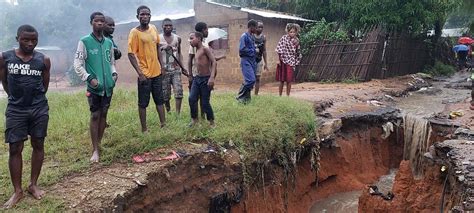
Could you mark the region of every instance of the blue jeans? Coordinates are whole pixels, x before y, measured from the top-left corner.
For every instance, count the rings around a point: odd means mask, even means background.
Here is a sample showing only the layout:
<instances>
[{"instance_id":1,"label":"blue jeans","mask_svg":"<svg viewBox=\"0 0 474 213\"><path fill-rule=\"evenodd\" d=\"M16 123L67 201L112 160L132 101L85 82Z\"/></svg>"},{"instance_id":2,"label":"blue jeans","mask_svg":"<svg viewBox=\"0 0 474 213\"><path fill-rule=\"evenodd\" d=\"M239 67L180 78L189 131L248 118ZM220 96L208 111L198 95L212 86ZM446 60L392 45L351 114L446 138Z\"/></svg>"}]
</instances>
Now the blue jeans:
<instances>
[{"instance_id":1,"label":"blue jeans","mask_svg":"<svg viewBox=\"0 0 474 213\"><path fill-rule=\"evenodd\" d=\"M254 57L242 57L241 60L241 68L244 80L243 86L248 90L252 90L254 85L256 81L256 73L257 65L256 61Z\"/></svg>"},{"instance_id":2,"label":"blue jeans","mask_svg":"<svg viewBox=\"0 0 474 213\"><path fill-rule=\"evenodd\" d=\"M214 120L214 116L212 108L210 104L210 99L211 91L207 84L210 77L211 76L194 76L189 97L189 102L191 114L191 118L196 119L198 118L198 101L200 97L201 99L202 105L202 109L206 114L207 120L212 121L210 120Z\"/></svg>"}]
</instances>

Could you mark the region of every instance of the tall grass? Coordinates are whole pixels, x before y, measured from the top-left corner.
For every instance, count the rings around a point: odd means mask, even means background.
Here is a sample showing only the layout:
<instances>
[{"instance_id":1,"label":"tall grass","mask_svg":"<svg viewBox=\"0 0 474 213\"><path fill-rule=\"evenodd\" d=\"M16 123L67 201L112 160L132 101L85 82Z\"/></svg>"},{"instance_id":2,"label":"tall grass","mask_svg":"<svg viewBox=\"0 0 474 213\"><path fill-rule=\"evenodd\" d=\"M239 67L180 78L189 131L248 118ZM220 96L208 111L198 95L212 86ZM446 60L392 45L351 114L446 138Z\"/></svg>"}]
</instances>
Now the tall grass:
<instances>
[{"instance_id":1,"label":"tall grass","mask_svg":"<svg viewBox=\"0 0 474 213\"><path fill-rule=\"evenodd\" d=\"M207 139L220 146L231 143L236 147L244 158L250 160L260 160L270 158L276 153L295 143L296 135L305 136L313 133L315 126L311 104L291 98L270 96L262 96L254 97L251 103L247 105L239 104L234 98L234 94L213 94L211 101L215 114L217 128L211 129L206 121L201 120L200 125L192 128L187 127L190 121L189 106L184 103L181 115L173 113L167 114L167 126L161 130L156 110L152 101L148 110L147 120L150 133L146 134L141 134L138 116L136 90L117 89L114 94L108 116L108 122L111 126L107 128L102 143L102 151L101 162L106 165L115 162L130 162L132 155L165 146L177 148L183 143L201 139ZM68 94L50 92L48 96L50 111L50 118L47 138L45 144L45 160L40 180L40 185L50 185L58 181L64 176L73 172L79 172L89 167L89 159L91 152L91 148L89 132L89 118L90 114L84 92ZM8 159L8 145L0 145L0 202L6 201L12 192L7 163ZM30 172L31 146L26 145L23 154L24 165L23 178L23 186L28 183ZM4 112L6 107L6 100L1 100L0 105L0 111ZM53 208L57 208L58 204L48 199L42 202L54 203ZM31 208L31 204L22 204L24 208ZM0 122L0 129L4 129L5 122ZM4 113L0 114L0 119L4 121ZM4 135L0 133L0 139L4 141Z\"/></svg>"}]
</instances>

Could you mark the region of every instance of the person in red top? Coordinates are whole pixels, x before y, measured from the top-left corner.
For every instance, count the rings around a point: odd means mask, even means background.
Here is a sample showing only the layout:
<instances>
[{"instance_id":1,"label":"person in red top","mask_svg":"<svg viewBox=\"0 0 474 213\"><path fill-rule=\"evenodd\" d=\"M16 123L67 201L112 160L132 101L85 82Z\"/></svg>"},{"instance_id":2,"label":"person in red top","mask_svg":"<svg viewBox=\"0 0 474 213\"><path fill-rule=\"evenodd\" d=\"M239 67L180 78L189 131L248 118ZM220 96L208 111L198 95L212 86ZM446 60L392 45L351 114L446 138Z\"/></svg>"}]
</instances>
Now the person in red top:
<instances>
[{"instance_id":1,"label":"person in red top","mask_svg":"<svg viewBox=\"0 0 474 213\"><path fill-rule=\"evenodd\" d=\"M300 50L300 44L297 35L300 29L298 24L289 23L286 27L287 34L282 37L278 43L276 50L279 57L279 61L277 67L276 80L280 82L279 89L279 94L281 97L283 90L284 82L288 83L286 93L289 97L291 89L291 84L294 79L293 73L297 64L298 66L302 57Z\"/></svg>"}]
</instances>

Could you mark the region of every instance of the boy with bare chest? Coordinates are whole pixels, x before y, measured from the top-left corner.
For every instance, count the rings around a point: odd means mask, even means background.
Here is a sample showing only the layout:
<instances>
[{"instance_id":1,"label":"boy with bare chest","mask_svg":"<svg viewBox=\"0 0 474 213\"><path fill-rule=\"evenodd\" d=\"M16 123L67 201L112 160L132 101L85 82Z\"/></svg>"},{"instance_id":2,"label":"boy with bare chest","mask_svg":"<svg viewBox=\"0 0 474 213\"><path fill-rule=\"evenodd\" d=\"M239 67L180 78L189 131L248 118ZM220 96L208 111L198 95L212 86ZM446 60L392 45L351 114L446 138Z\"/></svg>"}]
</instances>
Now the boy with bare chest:
<instances>
[{"instance_id":1,"label":"boy with bare chest","mask_svg":"<svg viewBox=\"0 0 474 213\"><path fill-rule=\"evenodd\" d=\"M189 40L192 47L196 47L195 61L195 65L197 68L197 75L193 77L192 81L192 85L189 97L189 102L191 114L192 121L191 126L196 124L198 120L198 97L201 97L202 104L203 110L206 114L207 119L210 123L211 127L214 127L214 116L212 108L210 104L210 99L211 91L214 85L214 77L216 73L216 61L209 48L203 46L202 42L203 34L199 32L194 32L190 34L190 38Z\"/></svg>"}]
</instances>

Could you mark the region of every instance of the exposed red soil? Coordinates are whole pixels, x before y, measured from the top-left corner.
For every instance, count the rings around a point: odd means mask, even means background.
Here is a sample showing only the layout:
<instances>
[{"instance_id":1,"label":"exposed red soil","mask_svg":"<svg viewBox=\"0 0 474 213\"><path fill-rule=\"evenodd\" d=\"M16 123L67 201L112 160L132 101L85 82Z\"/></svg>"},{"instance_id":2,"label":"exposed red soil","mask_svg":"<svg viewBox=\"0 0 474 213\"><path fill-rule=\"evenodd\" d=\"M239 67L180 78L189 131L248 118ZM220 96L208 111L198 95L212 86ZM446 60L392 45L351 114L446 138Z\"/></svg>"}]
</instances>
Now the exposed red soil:
<instances>
[{"instance_id":1,"label":"exposed red soil","mask_svg":"<svg viewBox=\"0 0 474 213\"><path fill-rule=\"evenodd\" d=\"M439 212L440 210L441 196L443 188L443 178L441 178L440 167L435 165L430 165L425 168L423 178L419 180L417 180L413 177L410 166L408 161L402 161L399 166L399 170L395 178L395 182L393 188L393 192L395 196L392 201L385 201L379 196L371 196L366 189L359 199L359 212Z\"/></svg>"},{"instance_id":2,"label":"exposed red soil","mask_svg":"<svg viewBox=\"0 0 474 213\"><path fill-rule=\"evenodd\" d=\"M171 161L152 161L148 163L136 164L116 164L106 167L100 167L84 173L70 176L54 186L49 190L48 194L61 196L67 209L78 211L82 210L91 211L129 211L140 210L175 212L187 212L202 211L209 209L209 199L218 192L234 189L241 184L242 180L239 155L233 150L229 150L225 156L214 153L203 153L208 144L183 144L182 147L190 156ZM170 153L170 149L161 149L153 152L154 156L163 153Z\"/></svg>"},{"instance_id":3,"label":"exposed red soil","mask_svg":"<svg viewBox=\"0 0 474 213\"><path fill-rule=\"evenodd\" d=\"M320 170L318 180L318 187L315 183L316 176L311 170L311 166L308 157L298 165L296 173L296 182L294 185L290 183L287 191L284 185L283 171L275 172L281 175L275 177L272 183L262 189L251 189L246 193L243 201L232 208L232 212L285 212L285 208L290 212L308 212L314 202L335 193L344 192L363 189L366 185L374 182L382 175L387 174L390 168L396 168L402 157L402 150L403 144L397 141L397 137L394 133L386 140L381 139L382 130L378 127L373 127L363 124L359 127L355 127L348 132L343 132L337 137L336 142L339 147L335 148L321 148L321 155ZM285 202L285 191L288 192L287 202Z\"/></svg>"}]
</instances>

